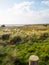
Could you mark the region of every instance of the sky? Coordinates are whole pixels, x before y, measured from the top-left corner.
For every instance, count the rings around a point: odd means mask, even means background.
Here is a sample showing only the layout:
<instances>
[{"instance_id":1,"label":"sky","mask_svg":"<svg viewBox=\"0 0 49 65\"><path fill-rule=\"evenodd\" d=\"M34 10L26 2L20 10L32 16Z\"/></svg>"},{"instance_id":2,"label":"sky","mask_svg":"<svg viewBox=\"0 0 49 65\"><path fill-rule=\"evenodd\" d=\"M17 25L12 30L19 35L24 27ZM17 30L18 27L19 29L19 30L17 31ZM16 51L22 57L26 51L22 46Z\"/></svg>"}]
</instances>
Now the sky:
<instances>
[{"instance_id":1,"label":"sky","mask_svg":"<svg viewBox=\"0 0 49 65\"><path fill-rule=\"evenodd\" d=\"M49 0L0 0L0 24L49 24Z\"/></svg>"}]
</instances>

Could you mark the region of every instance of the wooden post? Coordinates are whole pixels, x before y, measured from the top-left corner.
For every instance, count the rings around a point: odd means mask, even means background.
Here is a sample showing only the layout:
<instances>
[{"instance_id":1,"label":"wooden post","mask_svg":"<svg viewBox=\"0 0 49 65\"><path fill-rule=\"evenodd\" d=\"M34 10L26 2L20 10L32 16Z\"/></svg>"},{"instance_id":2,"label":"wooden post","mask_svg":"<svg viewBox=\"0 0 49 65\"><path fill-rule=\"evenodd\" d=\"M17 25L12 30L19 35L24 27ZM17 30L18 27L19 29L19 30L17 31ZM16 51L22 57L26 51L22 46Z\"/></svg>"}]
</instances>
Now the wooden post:
<instances>
[{"instance_id":1,"label":"wooden post","mask_svg":"<svg viewBox=\"0 0 49 65\"><path fill-rule=\"evenodd\" d=\"M38 65L38 63L39 57L34 55L31 55L29 58L29 65Z\"/></svg>"}]
</instances>

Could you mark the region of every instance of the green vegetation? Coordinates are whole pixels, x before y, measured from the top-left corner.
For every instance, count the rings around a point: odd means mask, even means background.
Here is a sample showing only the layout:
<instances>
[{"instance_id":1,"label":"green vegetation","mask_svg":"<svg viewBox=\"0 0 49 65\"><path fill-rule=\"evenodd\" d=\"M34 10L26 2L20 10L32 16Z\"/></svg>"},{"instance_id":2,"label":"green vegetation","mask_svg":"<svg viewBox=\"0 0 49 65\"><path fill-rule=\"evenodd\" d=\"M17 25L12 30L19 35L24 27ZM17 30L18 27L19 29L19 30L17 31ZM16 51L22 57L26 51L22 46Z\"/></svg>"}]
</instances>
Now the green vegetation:
<instances>
[{"instance_id":1,"label":"green vegetation","mask_svg":"<svg viewBox=\"0 0 49 65\"><path fill-rule=\"evenodd\" d=\"M39 61L39 65L49 65L49 25L45 24L46 25L42 24L44 25L27 25L18 27L14 26L16 27L4 27L6 28L0 27L0 65L28 65L29 61L29 56L31 55L35 55L39 56L40 60Z\"/></svg>"}]
</instances>

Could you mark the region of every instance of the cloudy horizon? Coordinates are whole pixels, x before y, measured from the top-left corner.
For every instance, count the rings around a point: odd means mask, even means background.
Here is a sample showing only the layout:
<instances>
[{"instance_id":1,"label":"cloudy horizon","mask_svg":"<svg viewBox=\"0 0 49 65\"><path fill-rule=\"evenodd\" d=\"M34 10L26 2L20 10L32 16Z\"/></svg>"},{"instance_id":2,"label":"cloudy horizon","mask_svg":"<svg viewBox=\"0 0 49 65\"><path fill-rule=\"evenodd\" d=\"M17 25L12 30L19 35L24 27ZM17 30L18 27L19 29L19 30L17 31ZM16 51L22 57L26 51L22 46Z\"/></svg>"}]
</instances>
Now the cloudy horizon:
<instances>
[{"instance_id":1,"label":"cloudy horizon","mask_svg":"<svg viewBox=\"0 0 49 65\"><path fill-rule=\"evenodd\" d=\"M0 0L0 24L49 24L49 0L17 0L19 1L15 0Z\"/></svg>"}]
</instances>

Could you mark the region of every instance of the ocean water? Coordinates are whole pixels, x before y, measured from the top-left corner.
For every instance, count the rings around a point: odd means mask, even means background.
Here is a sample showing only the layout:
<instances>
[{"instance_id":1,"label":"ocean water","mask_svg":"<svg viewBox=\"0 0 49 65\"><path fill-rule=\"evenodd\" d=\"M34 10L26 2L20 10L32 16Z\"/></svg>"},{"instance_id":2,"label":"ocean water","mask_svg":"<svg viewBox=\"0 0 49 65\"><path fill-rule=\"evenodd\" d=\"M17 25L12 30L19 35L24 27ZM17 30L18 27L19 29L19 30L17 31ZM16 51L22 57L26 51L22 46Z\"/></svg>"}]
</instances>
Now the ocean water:
<instances>
[{"instance_id":1,"label":"ocean water","mask_svg":"<svg viewBox=\"0 0 49 65\"><path fill-rule=\"evenodd\" d=\"M24 26L26 24L0 24L1 27L1 25L10 26Z\"/></svg>"}]
</instances>

